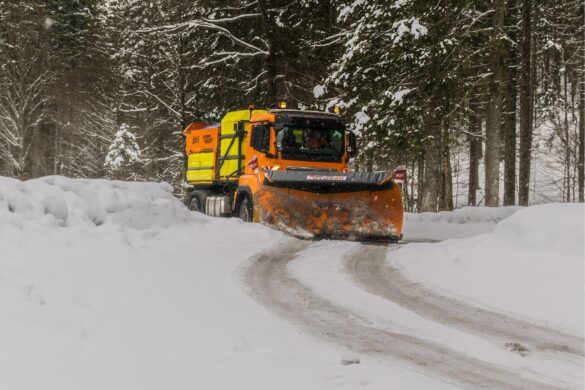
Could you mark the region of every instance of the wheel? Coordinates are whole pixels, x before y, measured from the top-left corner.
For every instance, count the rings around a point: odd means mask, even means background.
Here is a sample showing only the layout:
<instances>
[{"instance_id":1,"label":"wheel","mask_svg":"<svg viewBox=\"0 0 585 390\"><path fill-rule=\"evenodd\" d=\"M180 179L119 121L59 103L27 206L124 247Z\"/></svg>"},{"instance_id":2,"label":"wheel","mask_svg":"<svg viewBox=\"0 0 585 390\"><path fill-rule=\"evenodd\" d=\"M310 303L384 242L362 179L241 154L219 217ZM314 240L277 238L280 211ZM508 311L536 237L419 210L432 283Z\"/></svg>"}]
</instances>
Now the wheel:
<instances>
[{"instance_id":1,"label":"wheel","mask_svg":"<svg viewBox=\"0 0 585 390\"><path fill-rule=\"evenodd\" d=\"M189 206L188 205L189 210L196 212L204 212L201 202L201 201L198 196L193 196L190 201Z\"/></svg>"},{"instance_id":2,"label":"wheel","mask_svg":"<svg viewBox=\"0 0 585 390\"><path fill-rule=\"evenodd\" d=\"M205 213L206 202L207 196L210 194L206 191L192 191L190 200L188 206L188 208L192 211L198 212Z\"/></svg>"},{"instance_id":3,"label":"wheel","mask_svg":"<svg viewBox=\"0 0 585 390\"><path fill-rule=\"evenodd\" d=\"M195 190L190 193L191 198L188 205L190 211L194 211L205 214L205 202L210 194L208 191Z\"/></svg>"},{"instance_id":4,"label":"wheel","mask_svg":"<svg viewBox=\"0 0 585 390\"><path fill-rule=\"evenodd\" d=\"M239 212L239 217L245 222L253 222L253 211L252 204L247 197L246 198L245 196L240 205Z\"/></svg>"}]
</instances>

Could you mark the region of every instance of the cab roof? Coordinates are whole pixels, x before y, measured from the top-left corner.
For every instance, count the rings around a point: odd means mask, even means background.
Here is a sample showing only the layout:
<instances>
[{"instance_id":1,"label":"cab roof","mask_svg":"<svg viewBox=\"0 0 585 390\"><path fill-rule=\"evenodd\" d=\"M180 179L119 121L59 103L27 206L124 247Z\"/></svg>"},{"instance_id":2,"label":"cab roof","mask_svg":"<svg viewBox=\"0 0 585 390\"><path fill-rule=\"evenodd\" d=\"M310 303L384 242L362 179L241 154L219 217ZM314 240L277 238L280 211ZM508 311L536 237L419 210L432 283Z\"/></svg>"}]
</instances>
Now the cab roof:
<instances>
[{"instance_id":1,"label":"cab roof","mask_svg":"<svg viewBox=\"0 0 585 390\"><path fill-rule=\"evenodd\" d=\"M275 115L275 123L285 125L319 127L333 127L337 128L342 127L346 127L340 116L337 114L318 111L298 110L284 109L274 109L269 112Z\"/></svg>"},{"instance_id":2,"label":"cab roof","mask_svg":"<svg viewBox=\"0 0 585 390\"><path fill-rule=\"evenodd\" d=\"M305 116L312 116L310 117L320 116L332 118L337 118L342 119L338 114L321 111L308 110L286 109L270 109L269 112L271 113L284 115Z\"/></svg>"}]
</instances>

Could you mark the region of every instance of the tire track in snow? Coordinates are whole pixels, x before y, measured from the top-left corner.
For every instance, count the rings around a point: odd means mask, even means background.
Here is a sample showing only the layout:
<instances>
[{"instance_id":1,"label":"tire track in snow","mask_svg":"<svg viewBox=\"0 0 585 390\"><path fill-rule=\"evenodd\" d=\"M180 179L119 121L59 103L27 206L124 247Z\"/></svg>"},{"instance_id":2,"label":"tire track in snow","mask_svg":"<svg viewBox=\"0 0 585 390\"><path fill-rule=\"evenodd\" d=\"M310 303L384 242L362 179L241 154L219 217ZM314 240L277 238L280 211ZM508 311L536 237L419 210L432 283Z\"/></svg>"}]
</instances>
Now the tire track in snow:
<instances>
[{"instance_id":1,"label":"tire track in snow","mask_svg":"<svg viewBox=\"0 0 585 390\"><path fill-rule=\"evenodd\" d=\"M551 389L555 387L521 377L502 366L484 362L425 340L376 328L372 323L343 307L336 305L317 295L311 290L303 285L288 272L287 265L304 249L309 246L311 242L296 240L290 240L285 244L257 255L251 263L239 270L241 276L249 293L255 300L276 314L300 326L309 332L326 340L343 346L357 353L383 358L396 359L412 366L416 369L444 379L449 383L461 384L470 388L515 389Z\"/></svg>"},{"instance_id":2,"label":"tire track in snow","mask_svg":"<svg viewBox=\"0 0 585 390\"><path fill-rule=\"evenodd\" d=\"M576 336L508 316L479 307L472 304L442 295L407 278L396 268L386 262L387 246L361 245L358 249L348 255L345 264L346 270L358 285L365 290L402 306L407 309L432 320L476 334L486 336L501 343L518 343L537 351L547 351L569 353L580 357L584 357L584 340Z\"/></svg>"}]
</instances>

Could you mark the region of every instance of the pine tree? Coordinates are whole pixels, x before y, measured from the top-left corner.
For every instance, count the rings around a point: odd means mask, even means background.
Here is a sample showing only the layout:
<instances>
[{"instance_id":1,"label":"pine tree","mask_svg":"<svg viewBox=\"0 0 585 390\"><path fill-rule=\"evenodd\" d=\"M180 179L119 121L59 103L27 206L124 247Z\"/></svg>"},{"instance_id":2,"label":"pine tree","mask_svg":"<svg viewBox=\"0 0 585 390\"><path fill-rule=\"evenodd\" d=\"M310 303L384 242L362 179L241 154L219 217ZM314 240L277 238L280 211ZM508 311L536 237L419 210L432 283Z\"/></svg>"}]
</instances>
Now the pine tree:
<instances>
[{"instance_id":1,"label":"pine tree","mask_svg":"<svg viewBox=\"0 0 585 390\"><path fill-rule=\"evenodd\" d=\"M129 126L123 122L108 149L108 153L105 158L104 164L113 178L122 178L135 177L137 172L133 168L135 167L136 163L141 161L141 151L138 145L136 136L131 132Z\"/></svg>"},{"instance_id":2,"label":"pine tree","mask_svg":"<svg viewBox=\"0 0 585 390\"><path fill-rule=\"evenodd\" d=\"M443 4L431 7L426 1L409 2L397 7L392 3L367 0L363 2L348 2L340 13L340 23L347 26L344 33L345 51L337 62L329 79L329 89L336 97L336 101L348 109L348 116L353 118L353 129L362 132L363 163L370 167L389 168L383 160L416 161L422 154L426 160L424 165L424 191L419 191L420 210L451 209L452 198L451 187L450 146L458 137L466 122L466 100L480 81L470 70L482 62L483 50L475 50L473 32L483 21L487 13L480 7L482 3Z\"/></svg>"}]
</instances>

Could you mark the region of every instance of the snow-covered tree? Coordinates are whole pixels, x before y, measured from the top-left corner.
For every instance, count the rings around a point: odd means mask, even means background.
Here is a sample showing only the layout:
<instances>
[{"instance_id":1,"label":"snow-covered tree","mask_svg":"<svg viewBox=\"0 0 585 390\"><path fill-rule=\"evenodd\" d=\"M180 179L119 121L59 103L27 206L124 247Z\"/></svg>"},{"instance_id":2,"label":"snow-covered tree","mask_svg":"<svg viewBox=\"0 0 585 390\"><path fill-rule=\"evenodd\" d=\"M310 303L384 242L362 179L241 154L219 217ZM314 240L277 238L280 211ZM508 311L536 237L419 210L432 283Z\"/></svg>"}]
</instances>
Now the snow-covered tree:
<instances>
[{"instance_id":1,"label":"snow-covered tree","mask_svg":"<svg viewBox=\"0 0 585 390\"><path fill-rule=\"evenodd\" d=\"M361 151L357 166L361 169L392 169L397 165L407 165L416 183L405 197L410 208L434 210L451 208L451 155L463 147L469 150L469 204L483 203L479 171L486 154L493 169L504 159L504 204L527 203L530 192L532 149L544 144L553 145L564 168L558 181L564 200L583 198L585 110L583 0L567 0L539 4L526 0L459 0L450 2L363 0L193 0L0 0L0 173L13 176L31 177L49 174L100 178L109 172L103 164L118 128L125 122L141 143L141 163L131 167L134 178L167 181L179 186L184 174L181 131L190 121L218 121L226 111L254 105L267 108L284 98L292 108L340 105L350 127L360 133ZM489 115L489 148L484 147L483 123ZM497 203L495 190L489 195L490 203ZM491 174L491 182L499 181L498 174Z\"/></svg>"},{"instance_id":2,"label":"snow-covered tree","mask_svg":"<svg viewBox=\"0 0 585 390\"><path fill-rule=\"evenodd\" d=\"M37 175L43 171L38 166L45 163L39 152L44 145L45 140L40 131L45 120L49 96L49 87L54 78L54 73L51 65L47 64L49 51L46 44L46 31L44 27L44 8L42 2L20 0L0 2L0 158L3 162L5 173L23 178Z\"/></svg>"},{"instance_id":3,"label":"snow-covered tree","mask_svg":"<svg viewBox=\"0 0 585 390\"><path fill-rule=\"evenodd\" d=\"M411 164L417 159L425 191L419 191L420 208L431 211L440 208L451 208L451 187L450 146L465 119L465 102L478 79L477 75L481 68L481 50L472 50L473 32L488 14L477 6L480 2L467 1L430 5L428 1L386 2L367 0L356 2L347 0L339 13L339 23L343 28L344 52L334 64L328 80L328 87L333 101L345 107L350 122L362 135L362 163L373 169L391 169L398 164ZM475 67L475 72L470 72L470 67Z\"/></svg>"},{"instance_id":4,"label":"snow-covered tree","mask_svg":"<svg viewBox=\"0 0 585 390\"><path fill-rule=\"evenodd\" d=\"M117 129L113 99L117 92L117 82L112 76L114 68L108 51L110 38L103 24L105 10L100 6L101 0L73 0L65 2L61 0L46 0L47 35L50 47L50 60L55 70L56 78L52 89L50 109L51 123L54 130L54 151L53 156L56 163L51 173L73 176L98 177L103 175L103 159L107 147L105 140L112 137L112 133L103 129Z\"/></svg>"},{"instance_id":5,"label":"snow-covered tree","mask_svg":"<svg viewBox=\"0 0 585 390\"><path fill-rule=\"evenodd\" d=\"M104 164L107 169L114 178L136 177L138 172L131 170L141 159L141 150L137 142L137 137L130 129L128 125L124 123L121 125L108 149Z\"/></svg>"}]
</instances>

